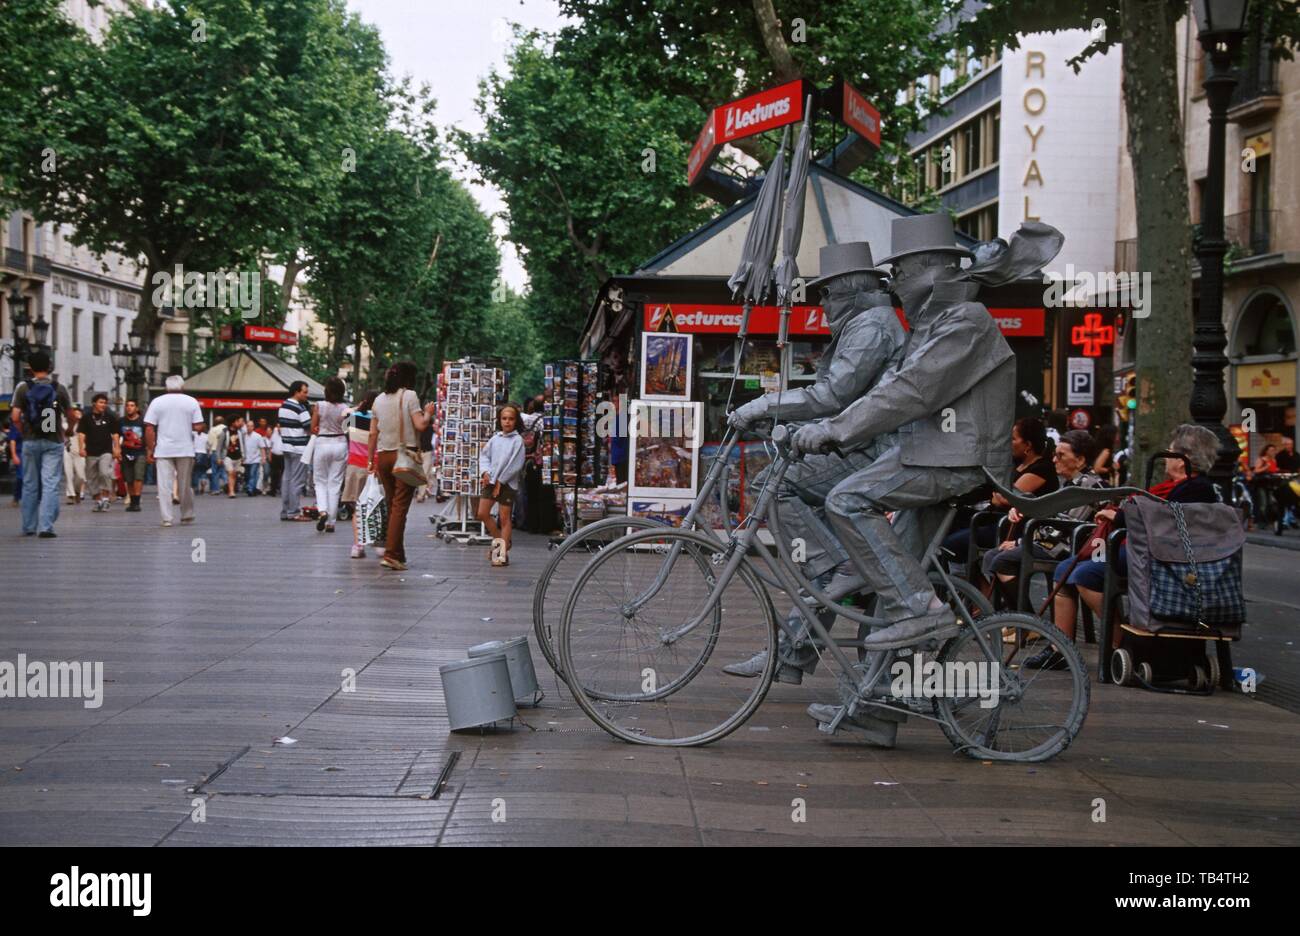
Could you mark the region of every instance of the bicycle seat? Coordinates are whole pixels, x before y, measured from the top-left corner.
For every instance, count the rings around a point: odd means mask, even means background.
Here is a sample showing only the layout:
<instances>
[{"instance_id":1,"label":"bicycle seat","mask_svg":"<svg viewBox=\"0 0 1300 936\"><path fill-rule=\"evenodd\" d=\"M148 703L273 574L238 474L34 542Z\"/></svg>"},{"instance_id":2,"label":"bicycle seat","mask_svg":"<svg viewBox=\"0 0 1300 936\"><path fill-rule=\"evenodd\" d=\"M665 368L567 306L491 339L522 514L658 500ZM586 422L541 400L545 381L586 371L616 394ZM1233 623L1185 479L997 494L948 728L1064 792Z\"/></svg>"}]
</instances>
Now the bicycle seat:
<instances>
[{"instance_id":1,"label":"bicycle seat","mask_svg":"<svg viewBox=\"0 0 1300 936\"><path fill-rule=\"evenodd\" d=\"M1130 487L1096 488L1084 488L1077 486L1068 486L1038 497L1027 496L1021 492L1004 486L985 466L984 471L992 487L1027 519L1046 519L1076 507L1120 500L1129 495L1138 495L1160 500L1143 489Z\"/></svg>"}]
</instances>

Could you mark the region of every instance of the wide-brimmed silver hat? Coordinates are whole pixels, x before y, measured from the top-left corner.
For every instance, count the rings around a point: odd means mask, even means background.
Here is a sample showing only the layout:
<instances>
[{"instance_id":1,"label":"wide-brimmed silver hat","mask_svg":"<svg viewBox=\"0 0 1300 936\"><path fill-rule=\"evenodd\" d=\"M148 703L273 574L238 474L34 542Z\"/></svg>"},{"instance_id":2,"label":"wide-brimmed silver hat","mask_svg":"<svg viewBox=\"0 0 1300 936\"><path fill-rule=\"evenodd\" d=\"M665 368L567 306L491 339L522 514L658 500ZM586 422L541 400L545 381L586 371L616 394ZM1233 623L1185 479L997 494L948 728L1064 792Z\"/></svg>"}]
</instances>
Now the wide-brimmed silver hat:
<instances>
[{"instance_id":1,"label":"wide-brimmed silver hat","mask_svg":"<svg viewBox=\"0 0 1300 936\"><path fill-rule=\"evenodd\" d=\"M805 287L812 287L834 277L855 272L869 272L887 276L888 271L876 266L872 256L871 246L867 241L830 244L821 247L819 254L819 273L817 277L806 282Z\"/></svg>"},{"instance_id":2,"label":"wide-brimmed silver hat","mask_svg":"<svg viewBox=\"0 0 1300 936\"><path fill-rule=\"evenodd\" d=\"M950 216L943 212L894 219L891 228L891 254L880 261L884 263L891 263L901 257L926 252L949 252L968 258L974 257L970 250L958 245Z\"/></svg>"}]
</instances>

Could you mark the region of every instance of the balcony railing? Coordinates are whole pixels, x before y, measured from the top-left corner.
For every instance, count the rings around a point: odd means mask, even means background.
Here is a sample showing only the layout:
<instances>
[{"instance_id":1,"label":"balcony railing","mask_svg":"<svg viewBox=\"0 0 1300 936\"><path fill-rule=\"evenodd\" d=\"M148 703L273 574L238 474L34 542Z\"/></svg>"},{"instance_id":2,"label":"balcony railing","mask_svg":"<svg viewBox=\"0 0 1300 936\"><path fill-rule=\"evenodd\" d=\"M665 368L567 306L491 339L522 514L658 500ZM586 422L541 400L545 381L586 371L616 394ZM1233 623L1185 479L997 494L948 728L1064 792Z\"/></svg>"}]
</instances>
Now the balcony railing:
<instances>
[{"instance_id":1,"label":"balcony railing","mask_svg":"<svg viewBox=\"0 0 1300 936\"><path fill-rule=\"evenodd\" d=\"M20 249L10 248L5 248L0 262L5 270L9 272L48 278L51 274L51 266L49 260L41 256L33 254L29 255Z\"/></svg>"},{"instance_id":2,"label":"balcony railing","mask_svg":"<svg viewBox=\"0 0 1300 936\"><path fill-rule=\"evenodd\" d=\"M1273 55L1273 44L1263 23L1256 23L1253 34L1246 38L1242 52L1241 67L1235 70L1237 81L1229 106L1230 110L1259 99L1279 96L1277 76L1277 61Z\"/></svg>"},{"instance_id":3,"label":"balcony railing","mask_svg":"<svg viewBox=\"0 0 1300 936\"><path fill-rule=\"evenodd\" d=\"M1238 212L1224 217L1224 236L1229 246L1227 260L1241 259L1271 252L1278 210ZM1194 253L1200 241L1200 224L1192 225Z\"/></svg>"},{"instance_id":4,"label":"balcony railing","mask_svg":"<svg viewBox=\"0 0 1300 936\"><path fill-rule=\"evenodd\" d=\"M1270 253L1273 249L1278 214L1277 210L1250 211L1224 216L1224 235L1228 245L1227 262ZM1138 267L1138 238L1114 241L1115 271L1136 271ZM1193 259L1196 264L1195 252L1199 248L1201 224L1191 224Z\"/></svg>"}]
</instances>

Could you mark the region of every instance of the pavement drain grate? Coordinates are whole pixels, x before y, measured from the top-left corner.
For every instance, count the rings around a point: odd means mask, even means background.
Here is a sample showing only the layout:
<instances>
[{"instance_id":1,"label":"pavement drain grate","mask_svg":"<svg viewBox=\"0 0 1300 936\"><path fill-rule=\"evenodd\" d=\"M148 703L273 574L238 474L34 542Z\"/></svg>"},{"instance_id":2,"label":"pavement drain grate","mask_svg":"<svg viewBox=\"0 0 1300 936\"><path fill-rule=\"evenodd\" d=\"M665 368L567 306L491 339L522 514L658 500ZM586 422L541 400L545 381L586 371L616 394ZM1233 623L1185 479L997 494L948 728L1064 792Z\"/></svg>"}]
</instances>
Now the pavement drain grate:
<instances>
[{"instance_id":1,"label":"pavement drain grate","mask_svg":"<svg viewBox=\"0 0 1300 936\"><path fill-rule=\"evenodd\" d=\"M220 795L434 798L458 756L455 752L409 748L395 751L295 746L294 748L267 750L251 748L201 785L202 791Z\"/></svg>"}]
</instances>

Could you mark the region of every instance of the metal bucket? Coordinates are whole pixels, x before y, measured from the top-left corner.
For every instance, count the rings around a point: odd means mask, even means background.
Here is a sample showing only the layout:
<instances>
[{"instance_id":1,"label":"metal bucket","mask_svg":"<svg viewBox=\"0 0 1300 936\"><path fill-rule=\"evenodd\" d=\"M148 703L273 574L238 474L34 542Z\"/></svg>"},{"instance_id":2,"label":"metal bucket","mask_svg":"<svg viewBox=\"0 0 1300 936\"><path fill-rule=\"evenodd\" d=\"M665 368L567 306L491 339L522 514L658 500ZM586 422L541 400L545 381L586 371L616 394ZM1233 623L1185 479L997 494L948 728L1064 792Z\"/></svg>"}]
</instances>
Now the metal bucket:
<instances>
[{"instance_id":1,"label":"metal bucket","mask_svg":"<svg viewBox=\"0 0 1300 936\"><path fill-rule=\"evenodd\" d=\"M531 655L528 637L525 635L501 641L491 641L469 648L466 655L471 659L494 653L505 653L516 704L530 706L540 701L540 691Z\"/></svg>"},{"instance_id":2,"label":"metal bucket","mask_svg":"<svg viewBox=\"0 0 1300 936\"><path fill-rule=\"evenodd\" d=\"M498 652L442 665L439 669L451 731L485 726L514 718L516 710L506 654Z\"/></svg>"}]
</instances>

